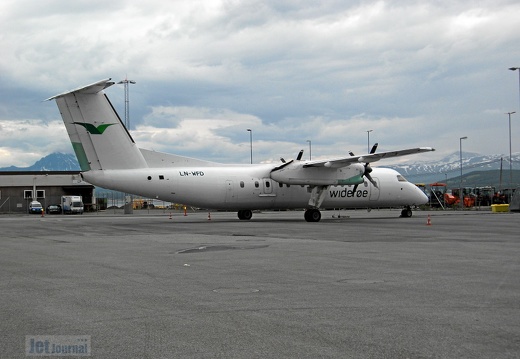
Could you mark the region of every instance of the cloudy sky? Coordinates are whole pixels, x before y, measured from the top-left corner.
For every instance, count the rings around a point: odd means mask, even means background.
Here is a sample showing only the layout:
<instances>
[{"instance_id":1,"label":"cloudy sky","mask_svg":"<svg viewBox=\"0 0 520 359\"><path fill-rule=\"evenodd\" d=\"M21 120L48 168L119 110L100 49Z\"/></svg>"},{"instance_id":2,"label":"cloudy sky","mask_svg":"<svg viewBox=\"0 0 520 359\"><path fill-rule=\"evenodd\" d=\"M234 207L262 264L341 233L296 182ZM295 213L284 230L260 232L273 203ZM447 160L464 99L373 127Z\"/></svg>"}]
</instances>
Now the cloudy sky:
<instances>
[{"instance_id":1,"label":"cloudy sky","mask_svg":"<svg viewBox=\"0 0 520 359\"><path fill-rule=\"evenodd\" d=\"M307 151L311 140L313 159L366 152L369 129L371 143L378 142L381 151L421 146L436 147L436 152L408 157L406 161L436 160L459 150L459 137L467 136L462 150L485 154L509 154L507 111L519 111L519 71L508 71L509 67L520 65L520 4L517 0L447 1L328 1L150 0L146 1L100 0L3 0L0 5L0 166L27 166L53 152L73 152L54 101L42 101L50 96L109 77L117 81L127 78L137 82L130 87L130 111L131 133L140 147L228 163L250 163L249 129L252 129L254 162L278 161L279 157L292 158L301 148ZM124 118L124 90L121 84L105 90L120 113ZM520 113L512 116L513 153L520 151Z\"/></svg>"}]
</instances>

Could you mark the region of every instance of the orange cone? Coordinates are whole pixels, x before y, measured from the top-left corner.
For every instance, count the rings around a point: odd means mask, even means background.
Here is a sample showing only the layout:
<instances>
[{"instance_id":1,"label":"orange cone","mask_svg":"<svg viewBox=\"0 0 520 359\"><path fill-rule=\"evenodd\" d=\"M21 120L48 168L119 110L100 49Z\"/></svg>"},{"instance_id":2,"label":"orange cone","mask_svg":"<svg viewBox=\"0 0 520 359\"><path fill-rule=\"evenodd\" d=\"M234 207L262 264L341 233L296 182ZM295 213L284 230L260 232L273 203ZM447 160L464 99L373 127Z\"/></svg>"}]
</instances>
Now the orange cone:
<instances>
[{"instance_id":1,"label":"orange cone","mask_svg":"<svg viewBox=\"0 0 520 359\"><path fill-rule=\"evenodd\" d=\"M44 217L44 210L42 209L41 213L41 217Z\"/></svg>"},{"instance_id":2,"label":"orange cone","mask_svg":"<svg viewBox=\"0 0 520 359\"><path fill-rule=\"evenodd\" d=\"M184 206L184 216L187 216L187 208L188 207Z\"/></svg>"},{"instance_id":3,"label":"orange cone","mask_svg":"<svg viewBox=\"0 0 520 359\"><path fill-rule=\"evenodd\" d=\"M426 225L431 225L431 219L429 214L428 213L427 221Z\"/></svg>"}]
</instances>

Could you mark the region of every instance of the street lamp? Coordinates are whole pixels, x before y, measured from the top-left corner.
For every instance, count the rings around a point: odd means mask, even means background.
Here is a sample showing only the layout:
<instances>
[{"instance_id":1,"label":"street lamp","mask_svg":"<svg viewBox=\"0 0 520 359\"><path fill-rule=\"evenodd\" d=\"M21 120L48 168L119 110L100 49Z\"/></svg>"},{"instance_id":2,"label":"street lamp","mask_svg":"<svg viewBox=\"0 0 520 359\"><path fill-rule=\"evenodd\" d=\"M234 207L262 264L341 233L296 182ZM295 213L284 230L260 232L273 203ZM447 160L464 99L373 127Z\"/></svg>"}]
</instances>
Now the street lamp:
<instances>
[{"instance_id":1,"label":"street lamp","mask_svg":"<svg viewBox=\"0 0 520 359\"><path fill-rule=\"evenodd\" d=\"M371 152L370 151L370 132L374 131L372 130L368 130L366 131L367 133L368 138L367 141L367 153Z\"/></svg>"},{"instance_id":2,"label":"street lamp","mask_svg":"<svg viewBox=\"0 0 520 359\"><path fill-rule=\"evenodd\" d=\"M510 67L509 70L514 71L519 70L519 102L520 100L520 67Z\"/></svg>"},{"instance_id":3,"label":"street lamp","mask_svg":"<svg viewBox=\"0 0 520 359\"><path fill-rule=\"evenodd\" d=\"M123 84L124 86L125 107L125 120L124 124L128 131L130 130L129 108L129 84L136 84L136 82L132 80L129 80L125 78L125 80L122 80L117 83L119 84Z\"/></svg>"},{"instance_id":4,"label":"street lamp","mask_svg":"<svg viewBox=\"0 0 520 359\"><path fill-rule=\"evenodd\" d=\"M248 132L250 132L250 162L252 165L253 161L253 153L252 136L252 131L251 129L247 129Z\"/></svg>"},{"instance_id":5,"label":"street lamp","mask_svg":"<svg viewBox=\"0 0 520 359\"><path fill-rule=\"evenodd\" d=\"M462 137L459 139L460 143L460 174L459 197L461 205L461 209L465 208L464 207L464 200L462 184L462 141L463 140L467 139L467 136L463 137Z\"/></svg>"},{"instance_id":6,"label":"street lamp","mask_svg":"<svg viewBox=\"0 0 520 359\"><path fill-rule=\"evenodd\" d=\"M312 152L311 147L311 140L309 140L305 141L309 143L309 160L313 159L312 158L312 154L311 156L312 153L311 150Z\"/></svg>"},{"instance_id":7,"label":"street lamp","mask_svg":"<svg viewBox=\"0 0 520 359\"><path fill-rule=\"evenodd\" d=\"M508 115L509 123L509 157L510 177L510 183L509 203L511 203L512 199L513 186L512 185L512 164L511 135L511 115L517 112L514 111L512 112L505 113Z\"/></svg>"}]
</instances>

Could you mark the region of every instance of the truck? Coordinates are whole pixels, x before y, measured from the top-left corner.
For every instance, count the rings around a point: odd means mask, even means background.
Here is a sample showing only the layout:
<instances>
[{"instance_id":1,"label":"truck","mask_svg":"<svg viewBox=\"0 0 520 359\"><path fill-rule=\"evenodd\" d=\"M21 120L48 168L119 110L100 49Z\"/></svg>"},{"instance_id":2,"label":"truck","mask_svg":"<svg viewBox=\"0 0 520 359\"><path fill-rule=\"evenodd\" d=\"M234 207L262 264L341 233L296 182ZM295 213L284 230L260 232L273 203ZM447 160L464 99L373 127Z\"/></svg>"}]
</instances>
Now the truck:
<instances>
[{"instance_id":1,"label":"truck","mask_svg":"<svg viewBox=\"0 0 520 359\"><path fill-rule=\"evenodd\" d=\"M84 205L82 200L82 196L62 196L62 209L64 214L83 214L84 210Z\"/></svg>"}]
</instances>

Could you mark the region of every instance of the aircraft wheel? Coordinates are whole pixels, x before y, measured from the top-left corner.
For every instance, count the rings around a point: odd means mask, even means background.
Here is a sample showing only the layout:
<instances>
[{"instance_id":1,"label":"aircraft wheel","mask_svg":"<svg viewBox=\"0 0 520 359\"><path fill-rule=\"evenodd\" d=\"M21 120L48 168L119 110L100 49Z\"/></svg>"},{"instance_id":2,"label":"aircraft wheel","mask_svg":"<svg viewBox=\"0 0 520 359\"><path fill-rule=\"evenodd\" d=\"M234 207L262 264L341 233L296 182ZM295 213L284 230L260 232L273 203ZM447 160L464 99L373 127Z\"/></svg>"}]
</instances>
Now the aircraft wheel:
<instances>
[{"instance_id":1,"label":"aircraft wheel","mask_svg":"<svg viewBox=\"0 0 520 359\"><path fill-rule=\"evenodd\" d=\"M404 209L401 212L401 217L409 218L412 217L413 212L412 211L410 207L408 207Z\"/></svg>"},{"instance_id":2,"label":"aircraft wheel","mask_svg":"<svg viewBox=\"0 0 520 359\"><path fill-rule=\"evenodd\" d=\"M305 212L304 217L307 222L319 222L321 218L321 212L317 209L307 209Z\"/></svg>"},{"instance_id":3,"label":"aircraft wheel","mask_svg":"<svg viewBox=\"0 0 520 359\"><path fill-rule=\"evenodd\" d=\"M238 218L241 220L250 220L252 217L252 211L250 210L239 210L238 213Z\"/></svg>"}]
</instances>

